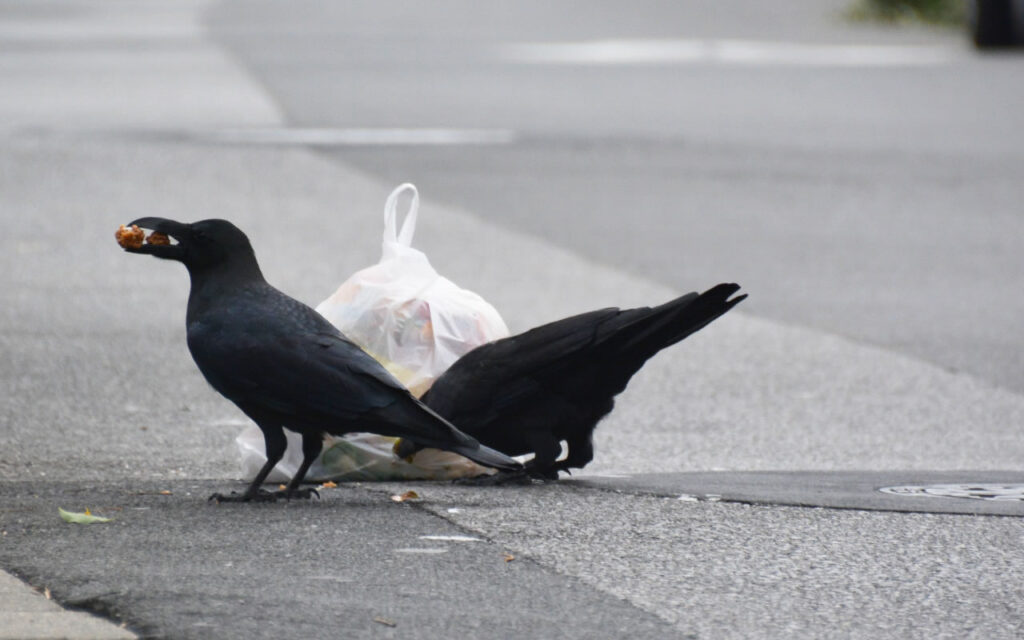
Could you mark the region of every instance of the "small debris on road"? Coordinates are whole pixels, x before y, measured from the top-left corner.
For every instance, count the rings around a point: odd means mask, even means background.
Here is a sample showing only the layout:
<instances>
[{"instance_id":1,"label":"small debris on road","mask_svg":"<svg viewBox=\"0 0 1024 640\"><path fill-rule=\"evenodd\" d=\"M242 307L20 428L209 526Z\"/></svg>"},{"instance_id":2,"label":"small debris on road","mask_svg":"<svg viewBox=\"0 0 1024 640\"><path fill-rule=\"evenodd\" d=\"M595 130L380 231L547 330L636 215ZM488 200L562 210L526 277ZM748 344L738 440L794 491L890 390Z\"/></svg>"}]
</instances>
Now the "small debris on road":
<instances>
[{"instance_id":1,"label":"small debris on road","mask_svg":"<svg viewBox=\"0 0 1024 640\"><path fill-rule=\"evenodd\" d=\"M83 513L75 512L70 512L58 507L58 511L61 517L65 522L79 524L85 524L109 522L113 519L92 515L88 507Z\"/></svg>"},{"instance_id":2,"label":"small debris on road","mask_svg":"<svg viewBox=\"0 0 1024 640\"><path fill-rule=\"evenodd\" d=\"M417 501L422 500L421 496L415 491L410 490L398 495L394 495L390 496L390 499L395 502L400 503L410 501Z\"/></svg>"}]
</instances>

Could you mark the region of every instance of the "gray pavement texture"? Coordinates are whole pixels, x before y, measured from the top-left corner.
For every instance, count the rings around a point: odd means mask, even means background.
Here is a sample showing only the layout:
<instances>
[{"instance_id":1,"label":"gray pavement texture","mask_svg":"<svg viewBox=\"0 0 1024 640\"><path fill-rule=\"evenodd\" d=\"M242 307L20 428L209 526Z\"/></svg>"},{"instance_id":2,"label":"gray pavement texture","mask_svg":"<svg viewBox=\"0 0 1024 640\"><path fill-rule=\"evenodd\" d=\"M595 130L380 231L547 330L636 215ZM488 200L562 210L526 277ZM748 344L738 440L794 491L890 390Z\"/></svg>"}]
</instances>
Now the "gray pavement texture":
<instances>
[{"instance_id":1,"label":"gray pavement texture","mask_svg":"<svg viewBox=\"0 0 1024 640\"><path fill-rule=\"evenodd\" d=\"M499 12L468 2L447 2L448 14L430 5L304 2L300 12L280 3L221 4L210 13L211 30L268 89L292 125L307 127L476 127L509 133L511 143L467 146L324 146L325 152L387 181L403 182L411 175L435 201L464 209L506 228L550 239L583 256L677 289L691 282L730 277L759 292L744 305L749 313L848 337L976 376L998 386L1024 392L1024 362L1018 337L1024 302L1004 292L1024 279L1024 221L1019 212L1024 122L1024 65L1019 52L985 57L970 51L962 34L952 31L919 31L844 24L839 17L846 2L762 3L732 0L709 7L702 3L637 2L627 10L609 4L564 21L562 3L522 2ZM624 55L617 63L519 63L501 55L506 47L539 47L607 46ZM940 64L824 65L814 63L852 40L886 60L886 47L920 48L941 58ZM742 60L630 63L625 53L646 47L748 47ZM829 45L795 65L757 63L757 45L766 42L792 47Z\"/></svg>"},{"instance_id":2,"label":"gray pavement texture","mask_svg":"<svg viewBox=\"0 0 1024 640\"><path fill-rule=\"evenodd\" d=\"M491 531L494 539L568 575L580 575L595 588L625 597L697 638L1014 638L1024 632L1024 621L1015 607L1022 594L1019 581L1005 577L1021 571L1019 549L1024 523L1020 518L985 518L930 514L902 514L898 517L876 512L688 502L672 498L588 492L564 485L531 492L505 490L488 499L489 504L465 509L451 517L466 529ZM448 502L471 499L468 489L441 487L429 494L445 512Z\"/></svg>"},{"instance_id":3,"label":"gray pavement texture","mask_svg":"<svg viewBox=\"0 0 1024 640\"><path fill-rule=\"evenodd\" d=\"M585 473L563 481L568 484L634 494L644 494L692 501L733 502L757 505L779 505L881 511L978 515L1024 516L1024 473L1017 471L973 470L969 471L884 471L880 472L850 471L796 471L700 472L598 475ZM980 497L1000 488L1003 498ZM901 488L910 488L918 491L892 491ZM979 497L965 497L973 492Z\"/></svg>"},{"instance_id":4,"label":"gray pavement texture","mask_svg":"<svg viewBox=\"0 0 1024 640\"><path fill-rule=\"evenodd\" d=\"M542 566L524 555L507 562L505 554L518 552L463 529L417 505L393 502L386 493L346 488L324 490L322 501L257 506L205 504L205 498L220 486L214 482L176 481L125 486L8 483L1 489L6 510L3 561L34 582L54 583L53 596L69 606L87 608L126 621L141 637L174 638L335 637L432 638L460 635L507 638L509 613L523 621L522 631L541 637L590 638L601 637L684 638L663 619L635 607L625 599L586 587L579 579ZM94 503L96 512L115 518L111 523L72 527L53 517L61 501ZM67 560L57 576L53 573L54 556ZM288 532L286 539L262 534L275 528ZM426 539L422 536L473 538L469 541Z\"/></svg>"},{"instance_id":5,"label":"gray pavement texture","mask_svg":"<svg viewBox=\"0 0 1024 640\"><path fill-rule=\"evenodd\" d=\"M382 155L355 169L346 154L321 154L303 148L220 144L209 133L242 126L286 128L280 93L271 98L202 27L209 3L103 2L84 0L42 5L2 2L0 82L0 350L4 356L0 418L0 565L63 605L113 619L96 637L118 633L122 621L138 636L163 638L302 637L685 637L1018 638L1024 631L1020 609L1022 519L682 501L669 495L711 493L724 485L681 475L645 479L658 487L630 485L629 477L525 487L474 488L434 484L341 485L318 502L243 506L206 504L209 492L241 486L231 441L245 423L241 414L207 387L186 354L183 323L188 278L179 266L121 253L112 240L116 225L141 215L232 218L249 233L270 282L315 305L354 271L379 259L380 209L395 180L371 169ZM656 474L692 470L849 472L850 482L870 483L868 471L920 472L1016 469L1024 458L1024 399L1019 392L915 355L761 315L752 302L649 363L599 429L591 474ZM651 304L712 283L701 266L667 282L600 259L551 234L493 219L485 206L443 202L426 189L415 244L426 252L440 272L492 301L514 330L598 306ZM112 523L83 526L61 522L57 506L115 517ZM0 607L1 627L50 618L51 612ZM418 504L394 504L388 496L414 487L425 498ZM720 36L729 18L719 16L696 25ZM775 502L803 486L795 482L774 490ZM218 5L205 18L217 24L231 14ZM494 25L549 23L506 16ZM724 156L719 171L750 171ZM564 165L555 148L532 153ZM419 536L471 536L480 541L424 539ZM397 16L384 15L377 26L385 34ZM947 36L912 35L925 44ZM47 637L70 636L71 623ZM792 171L815 163L796 157ZM1004 69L973 68L1002 78Z\"/></svg>"}]
</instances>

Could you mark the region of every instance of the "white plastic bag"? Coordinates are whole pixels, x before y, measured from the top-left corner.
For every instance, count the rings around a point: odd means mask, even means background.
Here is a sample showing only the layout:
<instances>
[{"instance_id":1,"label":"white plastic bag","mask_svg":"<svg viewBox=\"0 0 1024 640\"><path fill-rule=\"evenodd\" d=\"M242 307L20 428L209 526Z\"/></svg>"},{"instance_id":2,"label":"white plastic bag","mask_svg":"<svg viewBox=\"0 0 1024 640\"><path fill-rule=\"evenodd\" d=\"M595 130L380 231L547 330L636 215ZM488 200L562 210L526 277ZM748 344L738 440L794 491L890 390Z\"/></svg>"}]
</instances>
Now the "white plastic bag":
<instances>
[{"instance_id":1,"label":"white plastic bag","mask_svg":"<svg viewBox=\"0 0 1024 640\"><path fill-rule=\"evenodd\" d=\"M355 273L315 309L375 358L418 397L457 359L479 345L510 335L498 312L477 294L461 288L437 273L423 253L411 247L420 200L416 188L407 182L394 190L386 201L382 257L379 263ZM492 471L454 453L427 449L420 451L409 461L399 459L391 452L395 439L375 434L355 433L343 437L325 436L324 450L308 471L307 480L389 480L444 479L480 475ZM253 424L236 438L245 478L253 478L266 461L262 432ZM285 455L268 478L269 482L285 482L293 476L302 460L300 436L286 431L289 445ZM399 232L396 219L398 200L403 191L411 191L411 205Z\"/></svg>"},{"instance_id":2,"label":"white plastic bag","mask_svg":"<svg viewBox=\"0 0 1024 640\"><path fill-rule=\"evenodd\" d=\"M385 208L385 226L381 261L353 275L316 308L319 312L380 362L416 395L421 396L437 378L460 357L478 345L508 336L508 329L497 311L477 294L459 287L436 272L423 253L411 247L418 212L419 196L415 187L407 182L394 190L387 200ZM408 189L412 194L410 208L401 229L397 231L396 211L399 195Z\"/></svg>"}]
</instances>

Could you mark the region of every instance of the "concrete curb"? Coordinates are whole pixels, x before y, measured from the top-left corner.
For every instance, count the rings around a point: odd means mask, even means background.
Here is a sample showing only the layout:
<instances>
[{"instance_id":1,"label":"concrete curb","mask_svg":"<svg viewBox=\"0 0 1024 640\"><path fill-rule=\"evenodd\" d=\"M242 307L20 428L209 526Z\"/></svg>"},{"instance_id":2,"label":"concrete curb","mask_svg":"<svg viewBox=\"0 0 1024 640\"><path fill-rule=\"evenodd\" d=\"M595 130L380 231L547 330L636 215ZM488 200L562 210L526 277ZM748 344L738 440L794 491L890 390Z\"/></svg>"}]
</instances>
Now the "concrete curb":
<instances>
[{"instance_id":1,"label":"concrete curb","mask_svg":"<svg viewBox=\"0 0 1024 640\"><path fill-rule=\"evenodd\" d=\"M82 612L65 610L46 596L10 574L0 571L0 640L124 640L136 638L135 634L104 619Z\"/></svg>"}]
</instances>

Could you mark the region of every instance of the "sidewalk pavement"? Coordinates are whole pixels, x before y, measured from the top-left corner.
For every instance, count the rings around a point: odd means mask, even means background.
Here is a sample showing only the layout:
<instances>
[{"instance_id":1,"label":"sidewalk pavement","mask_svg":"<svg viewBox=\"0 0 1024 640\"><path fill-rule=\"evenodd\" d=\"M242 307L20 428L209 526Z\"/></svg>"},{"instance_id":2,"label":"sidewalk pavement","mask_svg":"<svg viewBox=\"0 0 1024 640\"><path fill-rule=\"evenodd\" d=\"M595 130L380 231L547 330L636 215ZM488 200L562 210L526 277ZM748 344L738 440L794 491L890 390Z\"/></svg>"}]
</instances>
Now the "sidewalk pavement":
<instances>
[{"instance_id":1,"label":"sidewalk pavement","mask_svg":"<svg viewBox=\"0 0 1024 640\"><path fill-rule=\"evenodd\" d=\"M40 593L9 574L0 571L0 640L124 640L135 638L134 634L103 619L87 613L65 610L50 599L48 592Z\"/></svg>"},{"instance_id":2,"label":"sidewalk pavement","mask_svg":"<svg viewBox=\"0 0 1024 640\"><path fill-rule=\"evenodd\" d=\"M200 17L207 0L188 0L173 3L142 1L113 3L61 2L35 11L31 3L0 5L0 78L0 136L9 139L26 134L59 131L90 132L162 129L180 127L271 125L280 122L276 108L221 50L205 41ZM0 639L37 640L115 640L137 637L132 633L92 614L62 609L58 604L11 575L0 571ZM29 260L38 247L22 241L14 252L16 260Z\"/></svg>"}]
</instances>

